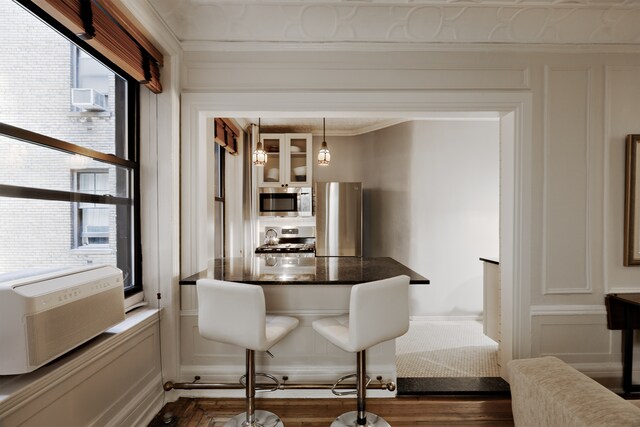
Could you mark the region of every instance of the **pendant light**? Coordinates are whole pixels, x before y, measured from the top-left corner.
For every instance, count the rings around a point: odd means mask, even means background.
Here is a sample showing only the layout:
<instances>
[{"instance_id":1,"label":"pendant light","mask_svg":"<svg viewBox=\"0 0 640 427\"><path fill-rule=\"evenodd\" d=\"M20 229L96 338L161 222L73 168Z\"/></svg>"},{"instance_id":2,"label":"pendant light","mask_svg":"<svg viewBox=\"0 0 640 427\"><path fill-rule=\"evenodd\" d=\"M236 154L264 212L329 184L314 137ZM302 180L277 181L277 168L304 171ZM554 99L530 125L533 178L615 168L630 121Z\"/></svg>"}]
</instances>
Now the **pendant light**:
<instances>
[{"instance_id":1,"label":"pendant light","mask_svg":"<svg viewBox=\"0 0 640 427\"><path fill-rule=\"evenodd\" d=\"M257 166L264 166L267 161L267 154L263 148L263 144L260 139L260 119L259 117L258 131L256 149L253 153L252 158L253 164Z\"/></svg>"},{"instance_id":2,"label":"pendant light","mask_svg":"<svg viewBox=\"0 0 640 427\"><path fill-rule=\"evenodd\" d=\"M329 165L330 161L330 153L326 142L325 133L325 118L323 118L323 140L318 155L318 164L324 166Z\"/></svg>"}]
</instances>

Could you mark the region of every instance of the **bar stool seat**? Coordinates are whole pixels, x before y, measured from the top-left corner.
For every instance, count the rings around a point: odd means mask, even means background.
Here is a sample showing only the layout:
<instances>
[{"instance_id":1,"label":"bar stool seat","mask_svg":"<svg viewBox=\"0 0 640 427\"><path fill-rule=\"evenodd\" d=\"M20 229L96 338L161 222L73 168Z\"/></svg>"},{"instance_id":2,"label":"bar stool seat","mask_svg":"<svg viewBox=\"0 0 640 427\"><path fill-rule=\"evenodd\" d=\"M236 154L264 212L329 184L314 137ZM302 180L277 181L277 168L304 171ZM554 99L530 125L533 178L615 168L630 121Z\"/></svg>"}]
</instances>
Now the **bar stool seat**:
<instances>
[{"instance_id":1,"label":"bar stool seat","mask_svg":"<svg viewBox=\"0 0 640 427\"><path fill-rule=\"evenodd\" d=\"M266 315L266 309L263 288L258 285L223 281L211 279L201 279L196 282L198 301L198 326L200 335L207 339L246 348L246 412L237 415L225 424L225 427L248 426L260 426L271 427L284 426L278 415L262 410L255 410L255 351L267 351L297 327L299 321L295 317ZM278 383L276 378L267 374L258 374L270 378Z\"/></svg>"},{"instance_id":2,"label":"bar stool seat","mask_svg":"<svg viewBox=\"0 0 640 427\"><path fill-rule=\"evenodd\" d=\"M366 369L366 349L385 341L396 338L407 333L409 326L409 277L404 275L387 279L354 285L351 290L348 315L319 319L312 323L313 329L332 343L343 350L348 352L357 353L357 411L348 412L339 416L331 425L332 427L353 426L390 426L384 419L374 414L366 412L366 388L367 384Z\"/></svg>"}]
</instances>

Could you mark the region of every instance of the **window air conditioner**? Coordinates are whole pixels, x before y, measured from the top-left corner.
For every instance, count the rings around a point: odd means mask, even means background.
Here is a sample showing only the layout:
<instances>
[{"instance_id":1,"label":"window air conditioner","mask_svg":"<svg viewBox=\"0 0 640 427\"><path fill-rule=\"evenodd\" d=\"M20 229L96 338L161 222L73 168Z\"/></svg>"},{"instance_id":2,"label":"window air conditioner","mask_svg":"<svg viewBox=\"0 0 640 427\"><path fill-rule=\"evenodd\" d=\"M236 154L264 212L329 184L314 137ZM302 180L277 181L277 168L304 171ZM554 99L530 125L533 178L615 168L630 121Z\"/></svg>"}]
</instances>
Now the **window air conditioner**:
<instances>
[{"instance_id":1,"label":"window air conditioner","mask_svg":"<svg viewBox=\"0 0 640 427\"><path fill-rule=\"evenodd\" d=\"M89 111L105 111L108 109L107 100L105 95L93 89L87 88L71 88L71 101L72 105Z\"/></svg>"},{"instance_id":2,"label":"window air conditioner","mask_svg":"<svg viewBox=\"0 0 640 427\"><path fill-rule=\"evenodd\" d=\"M0 283L0 311L2 318L0 325L0 375L10 375L30 372L96 336L125 319L122 271L110 265L96 266L59 270L53 273L11 280Z\"/></svg>"}]
</instances>

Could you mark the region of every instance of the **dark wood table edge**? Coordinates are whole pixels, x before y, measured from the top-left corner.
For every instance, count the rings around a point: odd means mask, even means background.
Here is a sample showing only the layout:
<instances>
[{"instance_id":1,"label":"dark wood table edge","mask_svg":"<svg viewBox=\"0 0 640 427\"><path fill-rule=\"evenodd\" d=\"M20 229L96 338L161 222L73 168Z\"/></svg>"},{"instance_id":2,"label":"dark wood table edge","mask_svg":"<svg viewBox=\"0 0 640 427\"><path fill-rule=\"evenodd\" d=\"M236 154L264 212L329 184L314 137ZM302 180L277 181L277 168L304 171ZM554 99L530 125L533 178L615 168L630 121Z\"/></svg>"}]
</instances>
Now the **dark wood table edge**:
<instances>
[{"instance_id":1,"label":"dark wood table edge","mask_svg":"<svg viewBox=\"0 0 640 427\"><path fill-rule=\"evenodd\" d=\"M634 330L640 328L640 293L612 293L605 295L605 303L607 314L607 328L610 330L621 330L622 336L622 357L623 371L622 376L623 390L625 394L640 392L640 384L632 384L633 364L633 352ZM632 296L635 298L631 299L627 296ZM618 313L621 309L623 313Z\"/></svg>"}]
</instances>

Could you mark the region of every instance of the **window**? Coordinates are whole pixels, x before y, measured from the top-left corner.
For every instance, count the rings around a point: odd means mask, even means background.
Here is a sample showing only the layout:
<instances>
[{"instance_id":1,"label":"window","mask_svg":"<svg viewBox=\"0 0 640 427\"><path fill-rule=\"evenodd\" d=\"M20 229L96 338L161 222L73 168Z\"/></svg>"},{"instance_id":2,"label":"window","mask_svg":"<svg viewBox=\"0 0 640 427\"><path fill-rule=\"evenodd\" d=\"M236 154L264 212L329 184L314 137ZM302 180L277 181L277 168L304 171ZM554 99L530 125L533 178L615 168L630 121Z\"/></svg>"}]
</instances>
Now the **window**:
<instances>
[{"instance_id":1,"label":"window","mask_svg":"<svg viewBox=\"0 0 640 427\"><path fill-rule=\"evenodd\" d=\"M214 258L223 258L225 254L225 193L224 189L225 185L225 150L220 144L214 144L214 169L215 173L214 180L214 233L215 239Z\"/></svg>"},{"instance_id":2,"label":"window","mask_svg":"<svg viewBox=\"0 0 640 427\"><path fill-rule=\"evenodd\" d=\"M82 41L77 45L69 41L73 36L53 22L44 22L14 2L0 2L0 38L4 41L0 47L0 183L0 234L4 241L0 248L0 273L32 269L107 263L115 265L123 271L126 293L138 292L141 287L141 265L139 229L139 185L137 157L137 107L139 84Z\"/></svg>"},{"instance_id":3,"label":"window","mask_svg":"<svg viewBox=\"0 0 640 427\"><path fill-rule=\"evenodd\" d=\"M81 202L76 204L74 226L74 248L85 247L100 245L108 245L109 241L110 219L111 213L109 207L102 204ZM74 174L75 190L80 193L97 194L106 194L108 191L108 171L76 171Z\"/></svg>"}]
</instances>

